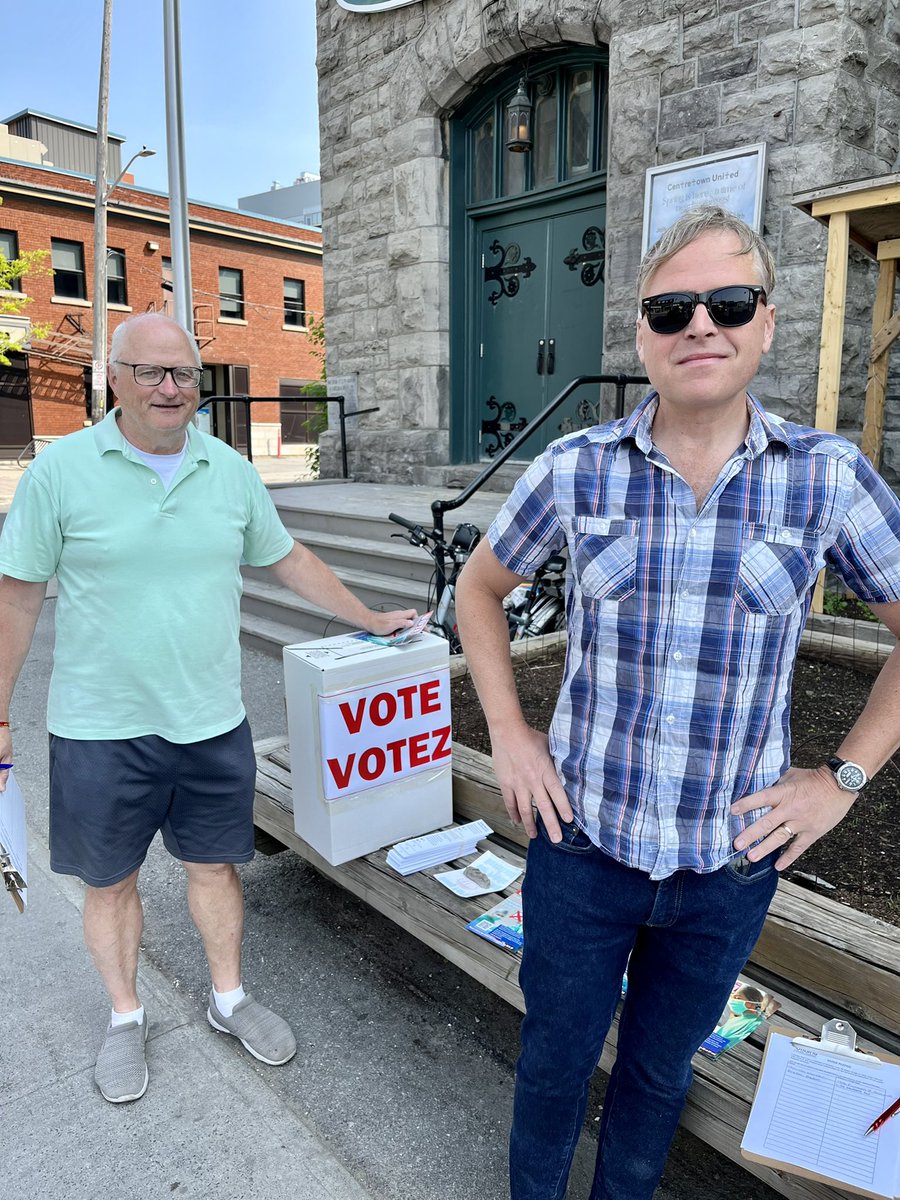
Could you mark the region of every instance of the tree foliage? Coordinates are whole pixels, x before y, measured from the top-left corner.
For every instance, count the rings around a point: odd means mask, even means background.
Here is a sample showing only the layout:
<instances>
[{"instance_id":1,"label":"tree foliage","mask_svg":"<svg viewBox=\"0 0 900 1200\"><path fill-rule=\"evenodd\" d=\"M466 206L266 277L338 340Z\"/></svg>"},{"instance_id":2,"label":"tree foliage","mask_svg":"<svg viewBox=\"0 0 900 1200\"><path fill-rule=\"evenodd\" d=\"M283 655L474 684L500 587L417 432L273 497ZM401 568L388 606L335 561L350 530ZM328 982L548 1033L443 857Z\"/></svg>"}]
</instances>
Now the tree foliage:
<instances>
[{"instance_id":1,"label":"tree foliage","mask_svg":"<svg viewBox=\"0 0 900 1200\"><path fill-rule=\"evenodd\" d=\"M13 289L17 283L29 275L52 274L45 262L49 252L43 250L25 252L9 261L0 250L0 317L4 314L19 315L31 301L30 297ZM0 328L0 364L9 365L8 350L15 349L16 343L9 333ZM45 337L49 329L49 325L32 326L31 337Z\"/></svg>"}]
</instances>

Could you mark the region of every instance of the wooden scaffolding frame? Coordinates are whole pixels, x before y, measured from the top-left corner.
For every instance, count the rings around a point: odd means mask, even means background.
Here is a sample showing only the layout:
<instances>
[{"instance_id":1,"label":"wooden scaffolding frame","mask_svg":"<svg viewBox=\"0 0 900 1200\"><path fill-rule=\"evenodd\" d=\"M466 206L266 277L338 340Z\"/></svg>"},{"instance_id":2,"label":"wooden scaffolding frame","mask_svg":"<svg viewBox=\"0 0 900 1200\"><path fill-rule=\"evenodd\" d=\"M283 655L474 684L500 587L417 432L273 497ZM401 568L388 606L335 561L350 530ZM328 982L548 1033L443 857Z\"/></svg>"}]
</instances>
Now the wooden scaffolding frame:
<instances>
[{"instance_id":1,"label":"wooden scaffolding frame","mask_svg":"<svg viewBox=\"0 0 900 1200\"><path fill-rule=\"evenodd\" d=\"M796 195L792 203L827 226L828 232L815 426L833 432L836 428L841 377L844 321L847 301L848 254L851 241L880 264L872 314L872 328L861 449L877 470L880 466L883 446L884 407L891 346L900 334L900 311L894 312L898 260L900 256L900 173L871 179L834 185Z\"/></svg>"}]
</instances>

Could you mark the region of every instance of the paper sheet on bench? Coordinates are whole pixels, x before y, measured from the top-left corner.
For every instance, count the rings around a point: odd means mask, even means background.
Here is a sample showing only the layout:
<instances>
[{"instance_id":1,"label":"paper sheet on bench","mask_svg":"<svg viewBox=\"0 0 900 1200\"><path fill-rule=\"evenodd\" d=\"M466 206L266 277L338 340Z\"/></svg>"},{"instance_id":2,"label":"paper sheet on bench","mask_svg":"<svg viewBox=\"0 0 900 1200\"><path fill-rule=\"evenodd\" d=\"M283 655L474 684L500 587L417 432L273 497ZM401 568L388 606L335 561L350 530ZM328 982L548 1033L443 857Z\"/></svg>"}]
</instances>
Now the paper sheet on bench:
<instances>
[{"instance_id":1,"label":"paper sheet on bench","mask_svg":"<svg viewBox=\"0 0 900 1200\"><path fill-rule=\"evenodd\" d=\"M876 1135L864 1136L866 1128L900 1093L900 1065L889 1062L874 1066L842 1056L793 1045L793 1038L774 1032L770 1036L761 1077L741 1149L762 1158L800 1167L815 1175L847 1184L869 1195L894 1198L900 1191L900 1119L889 1120Z\"/></svg>"},{"instance_id":2,"label":"paper sheet on bench","mask_svg":"<svg viewBox=\"0 0 900 1200\"><path fill-rule=\"evenodd\" d=\"M0 795L0 849L8 854L13 867L19 874L23 882L27 885L27 834L24 799L14 776L14 772L9 770L6 787ZM21 892L22 903L27 903L27 892ZM3 886L0 882L0 896L3 892Z\"/></svg>"}]
</instances>

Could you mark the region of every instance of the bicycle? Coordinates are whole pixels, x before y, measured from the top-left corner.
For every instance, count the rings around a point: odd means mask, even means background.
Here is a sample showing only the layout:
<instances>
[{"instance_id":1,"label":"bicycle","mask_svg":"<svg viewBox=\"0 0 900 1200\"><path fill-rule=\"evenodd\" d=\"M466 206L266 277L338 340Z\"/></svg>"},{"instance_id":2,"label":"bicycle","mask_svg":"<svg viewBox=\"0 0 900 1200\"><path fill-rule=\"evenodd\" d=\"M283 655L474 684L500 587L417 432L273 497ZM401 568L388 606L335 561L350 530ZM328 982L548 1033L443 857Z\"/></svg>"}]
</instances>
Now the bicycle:
<instances>
[{"instance_id":1,"label":"bicycle","mask_svg":"<svg viewBox=\"0 0 900 1200\"><path fill-rule=\"evenodd\" d=\"M428 607L433 609L429 628L449 641L451 654L462 652L455 612L455 590L460 571L480 540L480 529L465 521L456 527L449 542L434 529L429 530L394 513L388 513L388 519L404 528L407 532L390 535L405 538L411 545L423 548L432 558L434 566L429 592ZM532 581L513 590L504 602L511 641L559 630L565 627L564 579L565 561L562 556L554 556L536 572Z\"/></svg>"}]
</instances>

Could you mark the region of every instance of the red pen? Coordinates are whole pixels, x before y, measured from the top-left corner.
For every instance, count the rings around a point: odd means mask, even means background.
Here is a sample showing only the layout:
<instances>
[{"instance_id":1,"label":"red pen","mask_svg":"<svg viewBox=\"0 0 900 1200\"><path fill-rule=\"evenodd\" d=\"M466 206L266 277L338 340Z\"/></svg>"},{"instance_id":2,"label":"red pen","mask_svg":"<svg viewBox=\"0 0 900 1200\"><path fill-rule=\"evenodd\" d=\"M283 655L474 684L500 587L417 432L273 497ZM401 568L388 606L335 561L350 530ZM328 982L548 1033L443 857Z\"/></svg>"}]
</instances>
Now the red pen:
<instances>
[{"instance_id":1,"label":"red pen","mask_svg":"<svg viewBox=\"0 0 900 1200\"><path fill-rule=\"evenodd\" d=\"M866 1131L864 1135L865 1136L877 1131L891 1118L900 1112L900 1096L890 1106L875 1119Z\"/></svg>"}]
</instances>

